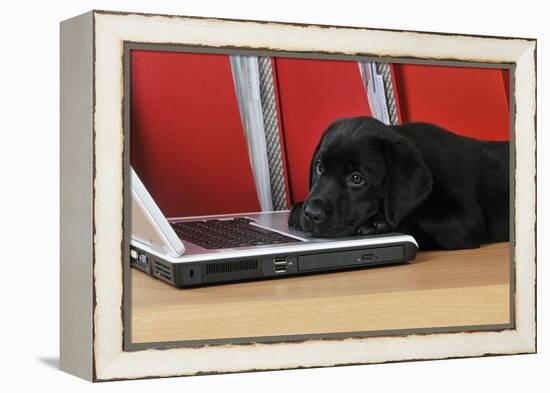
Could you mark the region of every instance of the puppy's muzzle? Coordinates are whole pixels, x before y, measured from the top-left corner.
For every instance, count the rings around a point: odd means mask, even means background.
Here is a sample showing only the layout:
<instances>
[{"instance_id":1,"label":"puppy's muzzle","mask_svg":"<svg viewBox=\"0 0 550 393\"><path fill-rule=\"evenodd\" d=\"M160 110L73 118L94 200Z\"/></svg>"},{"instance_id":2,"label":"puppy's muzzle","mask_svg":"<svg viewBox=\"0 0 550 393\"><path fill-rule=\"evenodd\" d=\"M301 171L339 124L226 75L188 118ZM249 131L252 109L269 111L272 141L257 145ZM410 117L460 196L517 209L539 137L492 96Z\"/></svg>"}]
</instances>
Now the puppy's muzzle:
<instances>
[{"instance_id":1,"label":"puppy's muzzle","mask_svg":"<svg viewBox=\"0 0 550 393\"><path fill-rule=\"evenodd\" d=\"M304 208L304 214L312 223L317 224L321 223L326 219L327 215L326 210L322 206L322 202L318 199L311 199L313 200L308 200Z\"/></svg>"}]
</instances>

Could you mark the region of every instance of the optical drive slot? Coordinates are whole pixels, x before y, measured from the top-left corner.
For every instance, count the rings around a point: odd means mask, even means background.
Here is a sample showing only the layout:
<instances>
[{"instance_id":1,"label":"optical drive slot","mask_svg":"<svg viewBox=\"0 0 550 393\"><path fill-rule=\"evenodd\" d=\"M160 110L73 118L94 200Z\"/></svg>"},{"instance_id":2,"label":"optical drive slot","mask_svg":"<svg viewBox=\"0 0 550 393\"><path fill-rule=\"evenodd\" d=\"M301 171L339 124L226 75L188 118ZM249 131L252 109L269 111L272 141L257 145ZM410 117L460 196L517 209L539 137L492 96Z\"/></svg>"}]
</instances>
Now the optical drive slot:
<instances>
[{"instance_id":1,"label":"optical drive slot","mask_svg":"<svg viewBox=\"0 0 550 393\"><path fill-rule=\"evenodd\" d=\"M298 256L298 270L303 271L323 269L328 269L340 267L349 267L365 265L366 266L399 260L404 257L404 246L392 246L386 247L336 252L314 254Z\"/></svg>"}]
</instances>

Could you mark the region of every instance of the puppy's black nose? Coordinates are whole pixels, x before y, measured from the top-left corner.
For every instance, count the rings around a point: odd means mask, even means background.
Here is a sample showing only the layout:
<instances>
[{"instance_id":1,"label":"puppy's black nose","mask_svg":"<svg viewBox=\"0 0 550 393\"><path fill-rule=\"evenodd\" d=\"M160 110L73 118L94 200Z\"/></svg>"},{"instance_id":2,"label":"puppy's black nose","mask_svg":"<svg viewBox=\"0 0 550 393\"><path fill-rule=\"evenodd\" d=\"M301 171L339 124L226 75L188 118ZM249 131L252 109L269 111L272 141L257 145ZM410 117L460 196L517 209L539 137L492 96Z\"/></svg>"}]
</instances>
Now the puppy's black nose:
<instances>
[{"instance_id":1,"label":"puppy's black nose","mask_svg":"<svg viewBox=\"0 0 550 393\"><path fill-rule=\"evenodd\" d=\"M323 209L319 207L319 205L315 203L307 203L306 207L305 205L304 213L311 221L316 223L320 222L324 220L326 215Z\"/></svg>"}]
</instances>

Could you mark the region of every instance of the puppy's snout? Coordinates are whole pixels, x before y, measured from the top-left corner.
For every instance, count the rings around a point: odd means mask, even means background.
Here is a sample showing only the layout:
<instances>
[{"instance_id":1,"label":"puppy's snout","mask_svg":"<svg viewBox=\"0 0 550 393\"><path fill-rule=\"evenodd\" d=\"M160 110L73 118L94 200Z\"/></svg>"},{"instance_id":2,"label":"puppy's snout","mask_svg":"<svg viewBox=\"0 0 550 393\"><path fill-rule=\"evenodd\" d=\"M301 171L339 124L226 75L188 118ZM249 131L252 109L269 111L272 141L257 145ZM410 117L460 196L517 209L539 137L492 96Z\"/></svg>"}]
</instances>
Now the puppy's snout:
<instances>
[{"instance_id":1,"label":"puppy's snout","mask_svg":"<svg viewBox=\"0 0 550 393\"><path fill-rule=\"evenodd\" d=\"M305 205L304 213L308 219L315 223L322 222L326 217L326 212L321 206L318 200L311 200Z\"/></svg>"}]
</instances>

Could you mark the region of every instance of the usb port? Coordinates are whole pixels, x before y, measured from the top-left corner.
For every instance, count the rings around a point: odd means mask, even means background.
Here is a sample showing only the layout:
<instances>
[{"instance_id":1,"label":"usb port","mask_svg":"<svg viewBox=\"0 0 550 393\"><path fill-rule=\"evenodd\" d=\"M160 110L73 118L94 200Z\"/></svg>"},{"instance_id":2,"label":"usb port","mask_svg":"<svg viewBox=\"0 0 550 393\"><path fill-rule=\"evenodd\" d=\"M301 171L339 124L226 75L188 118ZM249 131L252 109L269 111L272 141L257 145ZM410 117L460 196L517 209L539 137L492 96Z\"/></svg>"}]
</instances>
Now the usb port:
<instances>
[{"instance_id":1,"label":"usb port","mask_svg":"<svg viewBox=\"0 0 550 393\"><path fill-rule=\"evenodd\" d=\"M274 269L275 273L282 273L287 271L287 257L277 257L275 258L274 259Z\"/></svg>"}]
</instances>

